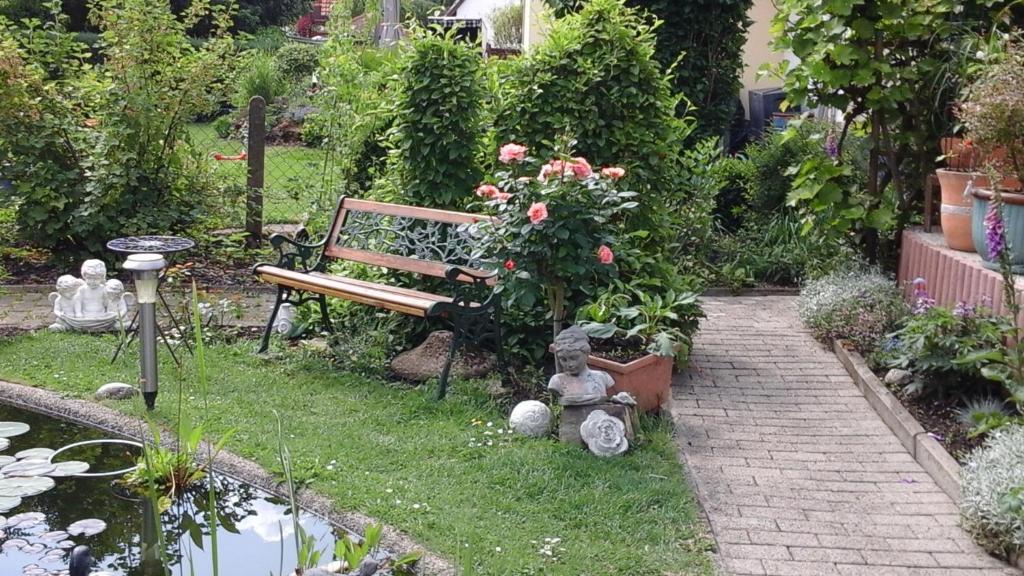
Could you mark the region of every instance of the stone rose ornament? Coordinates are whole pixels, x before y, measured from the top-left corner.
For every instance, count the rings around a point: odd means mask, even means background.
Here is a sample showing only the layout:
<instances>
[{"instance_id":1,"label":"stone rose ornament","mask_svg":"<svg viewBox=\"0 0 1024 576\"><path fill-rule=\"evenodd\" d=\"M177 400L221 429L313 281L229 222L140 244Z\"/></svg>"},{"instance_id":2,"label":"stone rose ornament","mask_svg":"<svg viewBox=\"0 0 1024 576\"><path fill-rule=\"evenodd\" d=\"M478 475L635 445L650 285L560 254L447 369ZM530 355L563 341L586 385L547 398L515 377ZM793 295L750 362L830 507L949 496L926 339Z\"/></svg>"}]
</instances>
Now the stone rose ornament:
<instances>
[{"instance_id":1,"label":"stone rose ornament","mask_svg":"<svg viewBox=\"0 0 1024 576\"><path fill-rule=\"evenodd\" d=\"M527 400L516 405L512 411L509 420L510 427L516 432L529 437L539 438L548 435L551 429L552 421L552 413L548 406L537 400Z\"/></svg>"},{"instance_id":2,"label":"stone rose ornament","mask_svg":"<svg viewBox=\"0 0 1024 576\"><path fill-rule=\"evenodd\" d=\"M596 410L590 413L580 428L581 437L591 452L600 457L608 457L620 455L628 449L628 443L624 422L602 410Z\"/></svg>"}]
</instances>

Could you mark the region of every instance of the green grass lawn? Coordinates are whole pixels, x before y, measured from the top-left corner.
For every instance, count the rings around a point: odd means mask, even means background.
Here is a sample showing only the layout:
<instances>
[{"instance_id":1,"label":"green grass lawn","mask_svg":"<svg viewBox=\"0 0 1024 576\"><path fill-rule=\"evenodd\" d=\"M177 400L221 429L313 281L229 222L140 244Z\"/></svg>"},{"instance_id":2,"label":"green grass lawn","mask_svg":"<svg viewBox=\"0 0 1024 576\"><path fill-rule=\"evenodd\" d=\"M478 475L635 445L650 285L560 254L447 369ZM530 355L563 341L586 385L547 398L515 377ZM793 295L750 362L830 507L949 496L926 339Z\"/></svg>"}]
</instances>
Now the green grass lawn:
<instances>
[{"instance_id":1,"label":"green grass lawn","mask_svg":"<svg viewBox=\"0 0 1024 576\"><path fill-rule=\"evenodd\" d=\"M598 459L581 449L551 441L500 435L506 412L481 392L479 384L458 382L445 402L433 402L430 390L401 388L337 370L326 360L294 349L273 360L253 356L254 342L232 345L214 345L207 349L212 394L208 413L202 415L192 367L179 371L167 360L161 367L162 386L155 417L166 424L172 422L179 382L195 420L206 420L207 431L217 435L236 429L228 448L274 470L277 466L276 410L281 416L287 441L301 475L311 479L311 487L332 498L339 509L357 510L380 519L409 533L427 548L451 558L466 575L702 575L714 573L705 551L710 543L678 462L667 424L646 420L643 446L618 459ZM136 349L111 366L108 358L116 340L112 337L41 332L0 340L0 377L88 399L98 386L109 381L134 381L137 377ZM540 553L545 538L559 538L551 557ZM110 405L135 415L142 412L136 403Z\"/></svg>"},{"instance_id":2,"label":"green grass lawn","mask_svg":"<svg viewBox=\"0 0 1024 576\"><path fill-rule=\"evenodd\" d=\"M330 211L336 199L325 197L333 193L326 190L323 181L326 150L297 146L271 146L266 149L265 166L264 223L303 222L318 201ZM189 132L195 144L202 147L209 155L218 152L227 156L234 156L242 151L241 141L220 139L210 123L194 123L189 125ZM247 165L245 161L217 161L210 159L215 167L215 174L226 183L241 186L246 184Z\"/></svg>"}]
</instances>

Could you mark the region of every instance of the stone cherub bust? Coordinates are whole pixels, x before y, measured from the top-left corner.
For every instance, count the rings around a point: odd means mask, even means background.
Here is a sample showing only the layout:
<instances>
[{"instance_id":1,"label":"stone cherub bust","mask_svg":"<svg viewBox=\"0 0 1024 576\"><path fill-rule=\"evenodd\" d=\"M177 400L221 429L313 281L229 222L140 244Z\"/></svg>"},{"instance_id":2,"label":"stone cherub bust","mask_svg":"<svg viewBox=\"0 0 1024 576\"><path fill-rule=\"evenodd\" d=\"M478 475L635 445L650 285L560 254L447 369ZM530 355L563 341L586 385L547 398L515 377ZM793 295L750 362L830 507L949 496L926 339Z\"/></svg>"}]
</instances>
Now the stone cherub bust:
<instances>
[{"instance_id":1,"label":"stone cherub bust","mask_svg":"<svg viewBox=\"0 0 1024 576\"><path fill-rule=\"evenodd\" d=\"M57 291L50 294L50 298L57 321L49 327L53 330L104 331L115 329L128 313L128 306L133 300L132 294L127 294L122 283L116 279L106 280L106 266L101 260L86 260L81 267L82 280L69 275L61 276L57 282Z\"/></svg>"},{"instance_id":2,"label":"stone cherub bust","mask_svg":"<svg viewBox=\"0 0 1024 576\"><path fill-rule=\"evenodd\" d=\"M591 350L588 336L578 326L572 326L559 333L554 342L555 354L561 371L553 376L548 383L548 389L559 396L559 403L564 406L597 404L606 401L608 397L608 389L614 385L614 380L607 372L592 370L587 365L587 359Z\"/></svg>"}]
</instances>

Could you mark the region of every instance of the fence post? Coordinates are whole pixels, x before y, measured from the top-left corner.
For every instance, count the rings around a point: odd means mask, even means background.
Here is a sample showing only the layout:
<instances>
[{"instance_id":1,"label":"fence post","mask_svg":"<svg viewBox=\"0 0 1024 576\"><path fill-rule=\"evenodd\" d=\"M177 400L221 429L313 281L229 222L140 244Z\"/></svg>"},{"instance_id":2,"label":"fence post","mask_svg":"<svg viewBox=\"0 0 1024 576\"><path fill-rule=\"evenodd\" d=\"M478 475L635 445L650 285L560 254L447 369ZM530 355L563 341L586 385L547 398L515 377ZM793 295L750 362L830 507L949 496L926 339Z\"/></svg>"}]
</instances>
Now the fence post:
<instances>
[{"instance_id":1,"label":"fence post","mask_svg":"<svg viewBox=\"0 0 1024 576\"><path fill-rule=\"evenodd\" d=\"M264 175L265 161L265 112L266 104L262 96L255 96L249 101L248 120L247 177L246 219L245 227L248 234L246 241L248 247L253 248L258 247L262 240Z\"/></svg>"}]
</instances>

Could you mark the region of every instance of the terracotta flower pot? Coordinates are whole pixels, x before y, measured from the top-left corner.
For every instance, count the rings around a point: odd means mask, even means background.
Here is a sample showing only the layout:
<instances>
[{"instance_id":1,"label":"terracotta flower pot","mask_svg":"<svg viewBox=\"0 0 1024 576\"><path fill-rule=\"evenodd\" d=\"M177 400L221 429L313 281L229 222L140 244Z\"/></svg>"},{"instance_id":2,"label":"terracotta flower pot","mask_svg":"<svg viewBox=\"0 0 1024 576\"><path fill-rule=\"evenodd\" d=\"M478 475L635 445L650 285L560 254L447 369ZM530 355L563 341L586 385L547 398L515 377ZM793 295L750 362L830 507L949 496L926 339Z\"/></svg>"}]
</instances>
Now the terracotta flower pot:
<instances>
[{"instance_id":1,"label":"terracotta flower pot","mask_svg":"<svg viewBox=\"0 0 1024 576\"><path fill-rule=\"evenodd\" d=\"M1005 238L1010 251L1010 257L1014 273L1024 273L1024 194L1005 191L1001 193L1003 200L1003 208L1002 212L1005 228ZM991 269L998 269L998 262L988 254L984 220L994 195L992 191L987 189L975 189L972 194L974 204L973 209L973 216L972 235L975 248L978 253L984 260L984 266Z\"/></svg>"},{"instance_id":2,"label":"terracotta flower pot","mask_svg":"<svg viewBox=\"0 0 1024 576\"><path fill-rule=\"evenodd\" d=\"M671 396L671 383L674 361L673 357L648 354L639 359L624 364L590 355L587 363L591 368L606 371L613 377L615 384L612 394L625 391L633 395L637 401L637 409L647 412L664 408L668 409Z\"/></svg>"},{"instance_id":3,"label":"terracotta flower pot","mask_svg":"<svg viewBox=\"0 0 1024 576\"><path fill-rule=\"evenodd\" d=\"M940 169L935 171L941 187L941 204L940 217L942 232L947 244L951 249L970 252L976 251L974 245L971 234L972 226L972 212L973 200L969 193L969 186L985 188L990 184L985 174L966 172L960 172Z\"/></svg>"}]
</instances>

